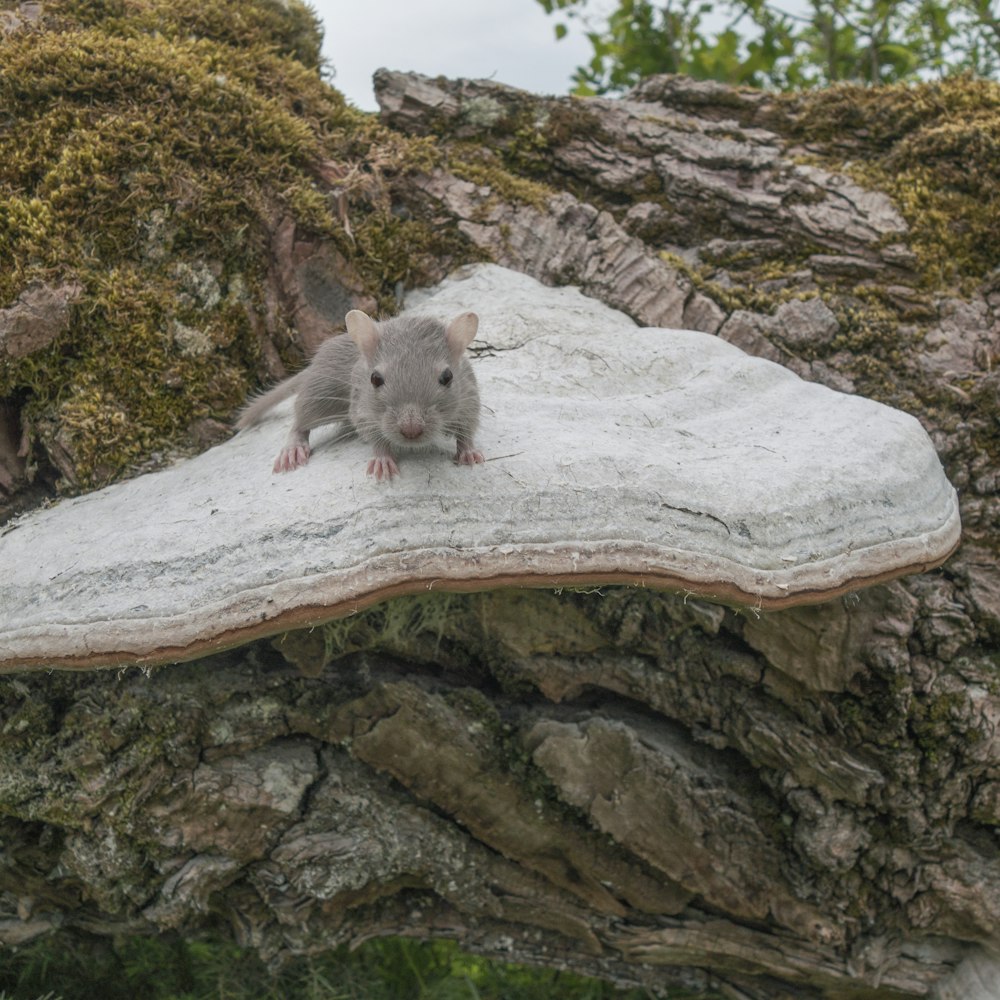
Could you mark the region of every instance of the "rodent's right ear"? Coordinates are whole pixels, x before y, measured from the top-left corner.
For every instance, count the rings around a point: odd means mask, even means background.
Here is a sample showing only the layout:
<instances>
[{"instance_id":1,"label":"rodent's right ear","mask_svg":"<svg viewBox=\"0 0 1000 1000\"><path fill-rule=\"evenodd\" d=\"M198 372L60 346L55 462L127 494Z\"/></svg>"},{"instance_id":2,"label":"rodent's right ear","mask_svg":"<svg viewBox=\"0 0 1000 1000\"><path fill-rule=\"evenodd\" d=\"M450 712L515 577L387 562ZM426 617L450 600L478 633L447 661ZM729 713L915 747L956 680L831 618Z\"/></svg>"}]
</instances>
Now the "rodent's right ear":
<instances>
[{"instance_id":1,"label":"rodent's right ear","mask_svg":"<svg viewBox=\"0 0 1000 1000\"><path fill-rule=\"evenodd\" d=\"M475 337L478 329L478 316L472 312L466 312L456 317L448 324L445 333L453 363L457 363L462 354Z\"/></svg>"},{"instance_id":2,"label":"rodent's right ear","mask_svg":"<svg viewBox=\"0 0 1000 1000\"><path fill-rule=\"evenodd\" d=\"M365 313L359 310L352 310L346 314L345 321L348 336L355 342L362 354L369 363L374 363L374 358L379 338L378 330L374 321Z\"/></svg>"}]
</instances>

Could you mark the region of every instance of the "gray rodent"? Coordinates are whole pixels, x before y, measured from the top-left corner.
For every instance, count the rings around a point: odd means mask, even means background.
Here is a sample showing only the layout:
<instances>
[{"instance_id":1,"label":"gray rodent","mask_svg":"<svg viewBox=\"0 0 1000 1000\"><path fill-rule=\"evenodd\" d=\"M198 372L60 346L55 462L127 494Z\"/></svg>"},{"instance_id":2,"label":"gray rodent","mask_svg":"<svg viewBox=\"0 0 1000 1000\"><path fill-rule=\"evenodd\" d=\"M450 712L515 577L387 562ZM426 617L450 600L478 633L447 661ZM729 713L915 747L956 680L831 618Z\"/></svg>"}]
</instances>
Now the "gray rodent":
<instances>
[{"instance_id":1,"label":"gray rodent","mask_svg":"<svg viewBox=\"0 0 1000 1000\"><path fill-rule=\"evenodd\" d=\"M380 480L399 474L396 458L398 451L424 447L436 434L454 435L458 444L454 460L460 464L484 463L483 454L475 448L474 438L479 422L480 400L475 374L464 352L478 330L478 316L467 311L445 324L430 318L399 317L375 323L366 313L354 309L345 316L347 334L323 341L307 368L245 405L235 425L241 429L257 423L274 405L297 393L292 429L273 466L275 472L289 471L308 462L310 430L335 421L347 421L361 438L375 447L366 471Z\"/></svg>"}]
</instances>

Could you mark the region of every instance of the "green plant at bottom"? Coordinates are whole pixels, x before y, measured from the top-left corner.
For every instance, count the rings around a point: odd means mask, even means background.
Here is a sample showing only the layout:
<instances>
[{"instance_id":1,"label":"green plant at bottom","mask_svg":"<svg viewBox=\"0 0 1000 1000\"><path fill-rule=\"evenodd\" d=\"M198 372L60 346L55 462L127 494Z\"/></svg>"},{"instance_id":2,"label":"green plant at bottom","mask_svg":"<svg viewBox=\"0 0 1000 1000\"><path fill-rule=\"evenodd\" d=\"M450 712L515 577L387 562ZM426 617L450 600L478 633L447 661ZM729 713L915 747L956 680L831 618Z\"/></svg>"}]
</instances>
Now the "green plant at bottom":
<instances>
[{"instance_id":1,"label":"green plant at bottom","mask_svg":"<svg viewBox=\"0 0 1000 1000\"><path fill-rule=\"evenodd\" d=\"M57 935L14 951L0 952L0 1000L134 1000L137 996L147 1000L649 1000L647 990L619 990L606 983L565 972L512 965L464 953L451 941L420 942L397 937L371 941L350 952L345 946L322 955L295 959L273 972L255 955L227 941L212 939L186 941L174 936L112 939Z\"/></svg>"}]
</instances>

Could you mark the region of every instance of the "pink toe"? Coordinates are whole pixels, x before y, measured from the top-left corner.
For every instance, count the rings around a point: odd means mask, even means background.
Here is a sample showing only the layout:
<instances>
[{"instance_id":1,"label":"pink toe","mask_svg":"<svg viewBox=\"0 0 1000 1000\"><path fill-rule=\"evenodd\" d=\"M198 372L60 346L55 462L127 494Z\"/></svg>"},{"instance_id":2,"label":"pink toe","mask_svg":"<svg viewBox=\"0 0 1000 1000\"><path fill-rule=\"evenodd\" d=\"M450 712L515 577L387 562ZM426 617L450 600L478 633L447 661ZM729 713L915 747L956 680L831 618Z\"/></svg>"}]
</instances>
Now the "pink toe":
<instances>
[{"instance_id":1,"label":"pink toe","mask_svg":"<svg viewBox=\"0 0 1000 1000\"><path fill-rule=\"evenodd\" d=\"M394 476L399 474L399 470L393 458L388 456L375 456L370 461L367 468L367 475L374 475L377 480L381 481L383 478L390 479Z\"/></svg>"}]
</instances>

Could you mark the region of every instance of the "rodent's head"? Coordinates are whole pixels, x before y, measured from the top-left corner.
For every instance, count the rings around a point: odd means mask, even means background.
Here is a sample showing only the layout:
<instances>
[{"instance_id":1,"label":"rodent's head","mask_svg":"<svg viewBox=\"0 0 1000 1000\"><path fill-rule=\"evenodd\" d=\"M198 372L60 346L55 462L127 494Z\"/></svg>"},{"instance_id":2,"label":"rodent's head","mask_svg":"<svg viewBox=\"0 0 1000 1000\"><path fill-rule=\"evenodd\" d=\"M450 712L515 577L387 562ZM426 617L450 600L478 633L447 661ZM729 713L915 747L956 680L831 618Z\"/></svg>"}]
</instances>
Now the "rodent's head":
<instances>
[{"instance_id":1,"label":"rodent's head","mask_svg":"<svg viewBox=\"0 0 1000 1000\"><path fill-rule=\"evenodd\" d=\"M473 374L464 353L478 330L478 317L472 312L462 313L446 325L432 318L400 317L376 323L365 313L355 309L346 315L347 333L357 346L361 356L353 376L352 393L352 420L363 437L383 437L394 446L406 448L422 446L453 423L469 392L475 392Z\"/></svg>"}]
</instances>

